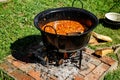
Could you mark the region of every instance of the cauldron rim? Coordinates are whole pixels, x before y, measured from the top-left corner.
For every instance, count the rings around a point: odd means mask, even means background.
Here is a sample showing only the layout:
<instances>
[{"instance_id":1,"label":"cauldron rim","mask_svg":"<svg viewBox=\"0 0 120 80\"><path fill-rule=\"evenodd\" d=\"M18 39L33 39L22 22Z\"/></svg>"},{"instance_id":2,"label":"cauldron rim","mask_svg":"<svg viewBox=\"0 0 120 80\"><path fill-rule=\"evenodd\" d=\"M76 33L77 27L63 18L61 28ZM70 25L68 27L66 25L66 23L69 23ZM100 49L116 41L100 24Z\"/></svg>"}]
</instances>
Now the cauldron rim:
<instances>
[{"instance_id":1,"label":"cauldron rim","mask_svg":"<svg viewBox=\"0 0 120 80\"><path fill-rule=\"evenodd\" d=\"M43 32L48 34L52 34L53 33L49 33L42 30L41 29L39 26L39 17L46 16L44 15L50 14L55 12L66 11L71 11L72 10L79 11L88 15L94 19L96 23L95 22L93 26L91 26L91 28L84 32L80 34L75 35L77 34L73 35L64 35L58 34L54 34L52 35L66 36L80 36L90 32L97 26L99 22L96 16L89 11L82 8L70 7L60 7L58 8L54 8L45 10L37 14L34 19L34 26L39 30Z\"/></svg>"}]
</instances>

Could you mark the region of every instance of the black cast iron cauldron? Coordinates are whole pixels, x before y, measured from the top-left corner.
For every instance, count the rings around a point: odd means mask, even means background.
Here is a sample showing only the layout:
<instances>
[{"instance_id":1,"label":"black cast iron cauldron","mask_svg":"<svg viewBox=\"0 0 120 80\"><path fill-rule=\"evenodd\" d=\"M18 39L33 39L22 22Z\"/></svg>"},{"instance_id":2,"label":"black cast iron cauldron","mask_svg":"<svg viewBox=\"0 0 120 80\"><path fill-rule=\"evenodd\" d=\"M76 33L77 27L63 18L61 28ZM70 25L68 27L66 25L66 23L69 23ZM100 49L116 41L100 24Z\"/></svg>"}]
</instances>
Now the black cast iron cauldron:
<instances>
[{"instance_id":1,"label":"black cast iron cauldron","mask_svg":"<svg viewBox=\"0 0 120 80\"><path fill-rule=\"evenodd\" d=\"M98 22L98 21L97 17L90 12L84 9L72 7L61 7L63 8L58 8L46 10L42 12L41 12L37 15L36 16L34 19L34 24L37 29L40 30L42 37L44 45L49 48L49 47L53 47L57 49L61 52L69 52L73 51L80 50L85 47L88 43L91 35L91 31L97 26ZM60 35L56 34L48 33L43 30L42 31L40 27L44 26L46 23L54 21L58 21L59 20L71 20L78 21L84 25L89 29L85 31L86 32L79 34L81 33L76 33L68 35ZM87 24L90 22L91 22L91 24Z\"/></svg>"}]
</instances>

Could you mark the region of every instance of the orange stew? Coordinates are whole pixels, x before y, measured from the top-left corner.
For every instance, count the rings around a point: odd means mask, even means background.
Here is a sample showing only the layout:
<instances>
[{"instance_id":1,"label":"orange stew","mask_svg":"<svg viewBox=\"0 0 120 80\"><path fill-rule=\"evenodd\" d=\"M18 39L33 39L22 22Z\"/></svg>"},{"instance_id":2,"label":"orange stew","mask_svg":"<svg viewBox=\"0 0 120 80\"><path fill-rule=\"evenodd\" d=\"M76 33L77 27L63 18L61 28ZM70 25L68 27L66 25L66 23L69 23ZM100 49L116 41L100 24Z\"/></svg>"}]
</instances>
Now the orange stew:
<instances>
[{"instance_id":1,"label":"orange stew","mask_svg":"<svg viewBox=\"0 0 120 80\"><path fill-rule=\"evenodd\" d=\"M42 30L45 30L45 32L52 33L55 34L55 30L56 30L57 34L60 34L60 35L67 35L68 33L75 33L75 32L83 33L85 31L85 26L82 25L82 24L80 24L80 22L77 22L77 21L72 21L72 20L59 20L59 21L53 21L53 22L49 22L49 23L47 23L47 24L41 27ZM49 27L49 26L52 26L52 27ZM52 28L52 27L54 27ZM53 29L53 28L55 28ZM54 30L54 29L56 29ZM47 27L46 27L47 26ZM45 29L44 28L45 28Z\"/></svg>"}]
</instances>

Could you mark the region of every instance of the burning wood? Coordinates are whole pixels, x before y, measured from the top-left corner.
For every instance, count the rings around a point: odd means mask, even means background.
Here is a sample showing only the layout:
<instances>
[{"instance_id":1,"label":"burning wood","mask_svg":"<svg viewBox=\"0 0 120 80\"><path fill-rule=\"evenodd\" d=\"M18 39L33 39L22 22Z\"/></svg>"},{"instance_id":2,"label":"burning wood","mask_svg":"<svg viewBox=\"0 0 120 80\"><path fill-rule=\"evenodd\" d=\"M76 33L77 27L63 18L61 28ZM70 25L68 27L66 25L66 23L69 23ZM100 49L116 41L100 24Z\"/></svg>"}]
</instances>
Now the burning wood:
<instances>
[{"instance_id":1,"label":"burning wood","mask_svg":"<svg viewBox=\"0 0 120 80\"><path fill-rule=\"evenodd\" d=\"M65 51L64 55L64 59L67 59L68 57L68 55Z\"/></svg>"}]
</instances>

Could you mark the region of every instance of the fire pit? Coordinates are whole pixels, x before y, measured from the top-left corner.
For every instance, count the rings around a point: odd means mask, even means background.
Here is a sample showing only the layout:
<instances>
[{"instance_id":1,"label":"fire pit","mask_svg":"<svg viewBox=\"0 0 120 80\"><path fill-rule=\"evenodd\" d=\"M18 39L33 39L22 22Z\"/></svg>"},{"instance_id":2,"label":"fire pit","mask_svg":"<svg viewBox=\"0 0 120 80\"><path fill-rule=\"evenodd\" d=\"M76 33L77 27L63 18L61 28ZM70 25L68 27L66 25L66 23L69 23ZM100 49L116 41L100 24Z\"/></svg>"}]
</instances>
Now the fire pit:
<instances>
[{"instance_id":1,"label":"fire pit","mask_svg":"<svg viewBox=\"0 0 120 80\"><path fill-rule=\"evenodd\" d=\"M37 49L35 50L37 51L32 52L33 54L36 58L37 59L39 60L36 60L40 62L38 63L40 63L44 66L48 67L49 65L58 66L64 64L66 65L66 63L74 63L74 67L75 65L78 69L79 68L81 67L81 63L82 55L83 51L81 50L74 52L68 52L70 53L66 52L68 53L64 52L64 53L53 50L49 50L43 45L43 41L42 43L41 41L40 46L42 46Z\"/></svg>"}]
</instances>

